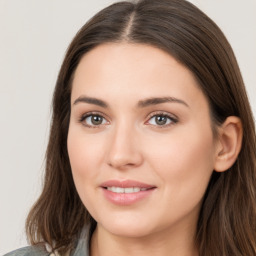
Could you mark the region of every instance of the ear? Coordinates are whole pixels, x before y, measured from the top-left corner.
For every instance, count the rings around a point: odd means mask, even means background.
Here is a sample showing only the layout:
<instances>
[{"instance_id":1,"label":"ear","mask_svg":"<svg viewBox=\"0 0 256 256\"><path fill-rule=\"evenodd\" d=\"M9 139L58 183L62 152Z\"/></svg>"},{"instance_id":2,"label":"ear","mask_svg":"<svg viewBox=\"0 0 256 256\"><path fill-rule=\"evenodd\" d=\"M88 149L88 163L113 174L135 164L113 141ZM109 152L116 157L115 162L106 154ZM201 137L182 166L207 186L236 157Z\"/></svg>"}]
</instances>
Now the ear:
<instances>
[{"instance_id":1,"label":"ear","mask_svg":"<svg viewBox=\"0 0 256 256\"><path fill-rule=\"evenodd\" d=\"M229 116L221 126L219 129L219 135L217 143L215 159L215 163L214 167L215 171L219 172L223 172L227 170L234 164L241 149L243 132L242 125L240 118L239 118L235 116Z\"/></svg>"}]
</instances>

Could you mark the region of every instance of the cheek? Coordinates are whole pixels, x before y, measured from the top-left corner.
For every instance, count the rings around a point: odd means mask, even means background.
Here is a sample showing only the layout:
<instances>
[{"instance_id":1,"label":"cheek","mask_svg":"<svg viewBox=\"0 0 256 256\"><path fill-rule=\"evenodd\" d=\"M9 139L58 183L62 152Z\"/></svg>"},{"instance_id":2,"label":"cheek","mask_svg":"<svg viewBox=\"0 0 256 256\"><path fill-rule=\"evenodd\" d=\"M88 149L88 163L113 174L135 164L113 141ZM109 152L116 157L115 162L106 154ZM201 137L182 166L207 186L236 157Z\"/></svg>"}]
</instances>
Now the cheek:
<instances>
[{"instance_id":1,"label":"cheek","mask_svg":"<svg viewBox=\"0 0 256 256\"><path fill-rule=\"evenodd\" d=\"M152 169L154 169L161 178L166 191L173 194L183 196L189 198L194 195L199 198L202 197L205 191L212 173L214 164L213 158L214 154L214 147L211 129L200 129L196 126L193 130L192 127L190 129L173 131L169 136L159 137L157 140L158 143L154 143L154 147L149 145L147 147L147 160L148 158Z\"/></svg>"},{"instance_id":2,"label":"cheek","mask_svg":"<svg viewBox=\"0 0 256 256\"><path fill-rule=\"evenodd\" d=\"M100 170L99 166L102 156L102 143L98 140L95 139L95 136L86 136L80 127L80 129L71 126L69 130L68 138L67 142L69 158L71 166L73 178L78 192L82 200L85 198L85 194L88 194L89 190L92 186L88 186L88 184L93 185L92 183L95 179L98 173L96 170Z\"/></svg>"},{"instance_id":3,"label":"cheek","mask_svg":"<svg viewBox=\"0 0 256 256\"><path fill-rule=\"evenodd\" d=\"M71 126L69 130L68 139L67 141L68 151L71 167L73 177L76 188L81 200L85 206L93 215L97 217L95 209L95 192L96 186L95 181L97 178L99 168L99 164L101 157L102 145L99 141L95 140L95 136L85 136L84 132L76 127Z\"/></svg>"},{"instance_id":4,"label":"cheek","mask_svg":"<svg viewBox=\"0 0 256 256\"><path fill-rule=\"evenodd\" d=\"M83 128L78 128L71 125L69 129L68 137L67 141L68 151L70 161L73 172L78 175L82 175L89 174L86 170L91 166L95 166L99 160L101 156L100 152L102 152L102 143L101 139L96 136L85 136L84 131L83 133Z\"/></svg>"}]
</instances>

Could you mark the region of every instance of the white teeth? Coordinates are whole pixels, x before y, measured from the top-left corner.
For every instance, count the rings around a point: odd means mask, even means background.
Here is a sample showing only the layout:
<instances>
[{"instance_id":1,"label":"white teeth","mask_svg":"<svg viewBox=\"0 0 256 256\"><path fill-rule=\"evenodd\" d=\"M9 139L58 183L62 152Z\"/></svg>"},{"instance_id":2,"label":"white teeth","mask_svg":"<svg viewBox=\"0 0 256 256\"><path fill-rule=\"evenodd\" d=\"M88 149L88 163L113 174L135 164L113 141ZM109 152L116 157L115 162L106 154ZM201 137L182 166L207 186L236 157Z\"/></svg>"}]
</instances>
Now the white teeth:
<instances>
[{"instance_id":1,"label":"white teeth","mask_svg":"<svg viewBox=\"0 0 256 256\"><path fill-rule=\"evenodd\" d=\"M131 187L132 188L126 188L124 189L124 193L133 193L134 191L135 190Z\"/></svg>"},{"instance_id":2,"label":"white teeth","mask_svg":"<svg viewBox=\"0 0 256 256\"><path fill-rule=\"evenodd\" d=\"M116 187L115 190L116 193L124 193L125 191L125 189L120 187Z\"/></svg>"},{"instance_id":3,"label":"white teeth","mask_svg":"<svg viewBox=\"0 0 256 256\"><path fill-rule=\"evenodd\" d=\"M137 187L134 187L133 190L135 192L139 192L140 190L144 190Z\"/></svg>"},{"instance_id":4,"label":"white teeth","mask_svg":"<svg viewBox=\"0 0 256 256\"><path fill-rule=\"evenodd\" d=\"M107 190L111 191L115 193L135 193L140 191L144 191L148 189L144 188L134 187L126 188L116 187L112 186L114 187L107 187Z\"/></svg>"}]
</instances>

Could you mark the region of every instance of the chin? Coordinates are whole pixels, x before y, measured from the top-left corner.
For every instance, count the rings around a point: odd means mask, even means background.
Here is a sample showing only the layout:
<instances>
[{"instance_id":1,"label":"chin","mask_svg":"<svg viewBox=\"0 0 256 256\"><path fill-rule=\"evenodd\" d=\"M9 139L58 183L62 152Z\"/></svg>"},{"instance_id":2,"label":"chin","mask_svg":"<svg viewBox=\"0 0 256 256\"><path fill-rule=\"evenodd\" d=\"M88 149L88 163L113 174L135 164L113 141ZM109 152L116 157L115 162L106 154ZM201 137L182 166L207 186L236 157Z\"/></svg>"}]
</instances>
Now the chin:
<instances>
[{"instance_id":1,"label":"chin","mask_svg":"<svg viewBox=\"0 0 256 256\"><path fill-rule=\"evenodd\" d=\"M144 237L151 234L155 232L154 226L153 228L150 222L143 220L140 219L134 220L130 218L118 219L114 218L109 221L107 221L99 222L102 227L108 232L116 236L125 237L135 238Z\"/></svg>"}]
</instances>

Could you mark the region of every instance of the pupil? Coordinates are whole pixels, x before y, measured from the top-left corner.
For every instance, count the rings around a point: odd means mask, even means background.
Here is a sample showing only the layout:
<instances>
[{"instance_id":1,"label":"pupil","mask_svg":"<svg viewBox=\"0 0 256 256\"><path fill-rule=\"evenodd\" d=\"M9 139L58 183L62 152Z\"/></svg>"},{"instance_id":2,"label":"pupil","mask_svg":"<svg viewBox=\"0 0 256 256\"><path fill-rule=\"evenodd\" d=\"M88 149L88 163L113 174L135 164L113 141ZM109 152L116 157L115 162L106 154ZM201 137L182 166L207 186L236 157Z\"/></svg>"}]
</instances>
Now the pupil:
<instances>
[{"instance_id":1,"label":"pupil","mask_svg":"<svg viewBox=\"0 0 256 256\"><path fill-rule=\"evenodd\" d=\"M167 118L168 117L162 116L157 116L156 118L156 122L158 125L162 125L166 124Z\"/></svg>"},{"instance_id":2,"label":"pupil","mask_svg":"<svg viewBox=\"0 0 256 256\"><path fill-rule=\"evenodd\" d=\"M94 125L98 125L102 123L102 117L98 116L92 116L92 122Z\"/></svg>"}]
</instances>

